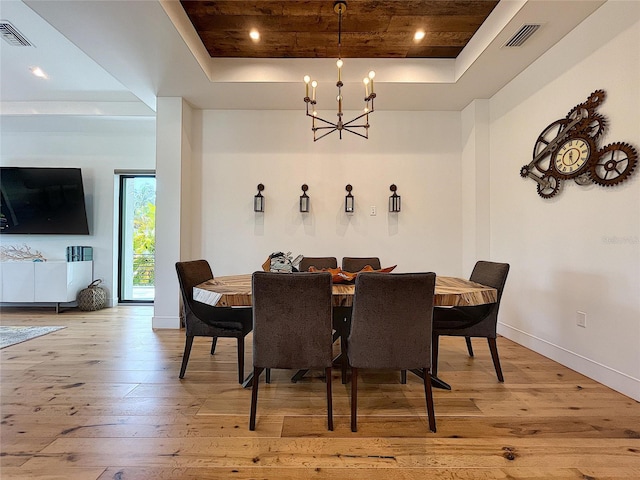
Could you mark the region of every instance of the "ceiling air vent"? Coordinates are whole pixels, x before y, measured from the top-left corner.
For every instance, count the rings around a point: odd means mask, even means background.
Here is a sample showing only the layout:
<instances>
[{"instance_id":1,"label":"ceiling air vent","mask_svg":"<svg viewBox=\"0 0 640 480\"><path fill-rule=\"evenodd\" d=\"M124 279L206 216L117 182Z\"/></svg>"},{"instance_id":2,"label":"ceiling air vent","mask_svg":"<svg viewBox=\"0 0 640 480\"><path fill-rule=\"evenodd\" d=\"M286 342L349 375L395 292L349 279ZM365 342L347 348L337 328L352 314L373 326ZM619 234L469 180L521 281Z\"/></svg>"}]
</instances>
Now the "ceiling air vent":
<instances>
[{"instance_id":1,"label":"ceiling air vent","mask_svg":"<svg viewBox=\"0 0 640 480\"><path fill-rule=\"evenodd\" d=\"M505 43L504 47L520 47L540 28L541 24L525 24Z\"/></svg>"},{"instance_id":2,"label":"ceiling air vent","mask_svg":"<svg viewBox=\"0 0 640 480\"><path fill-rule=\"evenodd\" d=\"M11 23L5 20L0 20L0 34L4 40L8 43L13 46L33 46L33 44L28 41Z\"/></svg>"}]
</instances>

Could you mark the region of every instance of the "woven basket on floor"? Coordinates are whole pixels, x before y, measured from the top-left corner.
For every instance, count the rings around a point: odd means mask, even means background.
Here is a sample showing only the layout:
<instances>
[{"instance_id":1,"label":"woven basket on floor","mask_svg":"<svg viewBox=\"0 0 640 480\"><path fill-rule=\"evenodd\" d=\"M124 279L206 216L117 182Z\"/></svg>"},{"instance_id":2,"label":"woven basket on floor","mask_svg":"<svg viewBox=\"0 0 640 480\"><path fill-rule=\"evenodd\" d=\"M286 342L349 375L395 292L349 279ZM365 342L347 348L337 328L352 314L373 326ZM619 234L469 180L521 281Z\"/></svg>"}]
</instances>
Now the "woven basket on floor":
<instances>
[{"instance_id":1,"label":"woven basket on floor","mask_svg":"<svg viewBox=\"0 0 640 480\"><path fill-rule=\"evenodd\" d=\"M94 311L102 309L106 306L107 295L106 290L98 286L102 281L100 278L91 283L88 287L80 291L77 298L78 308L83 311Z\"/></svg>"}]
</instances>

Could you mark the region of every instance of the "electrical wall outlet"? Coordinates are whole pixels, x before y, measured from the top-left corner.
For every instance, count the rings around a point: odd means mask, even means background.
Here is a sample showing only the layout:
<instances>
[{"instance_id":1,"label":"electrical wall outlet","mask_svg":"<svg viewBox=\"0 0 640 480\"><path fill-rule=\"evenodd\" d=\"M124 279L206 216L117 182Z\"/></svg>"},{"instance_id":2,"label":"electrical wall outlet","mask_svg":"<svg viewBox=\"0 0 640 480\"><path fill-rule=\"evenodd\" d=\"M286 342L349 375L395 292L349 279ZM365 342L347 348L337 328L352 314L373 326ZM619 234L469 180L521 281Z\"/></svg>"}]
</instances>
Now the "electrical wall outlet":
<instances>
[{"instance_id":1,"label":"electrical wall outlet","mask_svg":"<svg viewBox=\"0 0 640 480\"><path fill-rule=\"evenodd\" d=\"M377 211L376 206L371 206L370 209L370 216L375 216L377 215Z\"/></svg>"},{"instance_id":2,"label":"electrical wall outlet","mask_svg":"<svg viewBox=\"0 0 640 480\"><path fill-rule=\"evenodd\" d=\"M578 311L577 310L576 321L577 326L581 327L586 328L587 316L588 315L584 312Z\"/></svg>"}]
</instances>

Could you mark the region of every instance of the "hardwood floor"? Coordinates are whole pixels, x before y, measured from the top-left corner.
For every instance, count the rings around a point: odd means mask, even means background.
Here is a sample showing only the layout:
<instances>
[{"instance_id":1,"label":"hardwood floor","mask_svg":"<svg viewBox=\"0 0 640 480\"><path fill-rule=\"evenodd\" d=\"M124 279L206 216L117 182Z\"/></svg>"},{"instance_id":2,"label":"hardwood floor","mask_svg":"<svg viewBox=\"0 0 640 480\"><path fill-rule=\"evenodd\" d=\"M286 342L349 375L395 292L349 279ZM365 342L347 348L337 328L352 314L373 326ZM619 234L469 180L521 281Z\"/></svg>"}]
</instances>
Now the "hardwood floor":
<instances>
[{"instance_id":1,"label":"hardwood floor","mask_svg":"<svg viewBox=\"0 0 640 480\"><path fill-rule=\"evenodd\" d=\"M333 375L335 431L327 432L324 384L318 371L295 385L290 382L291 371L273 371L271 385L261 383L255 432L248 431L250 392L237 385L234 339L219 339L216 355L209 355L210 340L200 338L195 341L184 380L177 379L185 340L183 330L151 330L151 307L123 306L94 312L65 311L57 316L52 309L3 308L0 319L2 325L65 325L65 329L1 350L1 438L0 475L2 479L126 480L295 479L411 480L416 479L600 479L640 479L640 404L558 364L500 337L497 341L506 383L497 383L486 342L474 340L476 358L468 359L463 339L441 337L439 374L454 387L451 391L433 390L438 432L428 432L422 382L409 373L407 385L399 384L399 372L363 372L359 385L358 433L350 432L349 385L342 385L338 368ZM247 374L250 366L251 337L247 337Z\"/></svg>"}]
</instances>

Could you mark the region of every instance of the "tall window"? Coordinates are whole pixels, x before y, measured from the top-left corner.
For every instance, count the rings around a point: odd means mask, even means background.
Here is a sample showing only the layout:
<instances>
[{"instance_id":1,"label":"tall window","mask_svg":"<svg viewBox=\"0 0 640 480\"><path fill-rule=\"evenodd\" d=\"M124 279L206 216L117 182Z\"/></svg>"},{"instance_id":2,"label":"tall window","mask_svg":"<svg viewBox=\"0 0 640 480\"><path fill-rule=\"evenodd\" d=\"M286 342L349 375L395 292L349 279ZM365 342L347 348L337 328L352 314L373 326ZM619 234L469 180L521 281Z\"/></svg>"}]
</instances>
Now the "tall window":
<instances>
[{"instance_id":1,"label":"tall window","mask_svg":"<svg viewBox=\"0 0 640 480\"><path fill-rule=\"evenodd\" d=\"M119 302L153 302L155 294L155 216L156 181L154 175L146 174L120 175L119 242L119 280L118 284Z\"/></svg>"}]
</instances>

